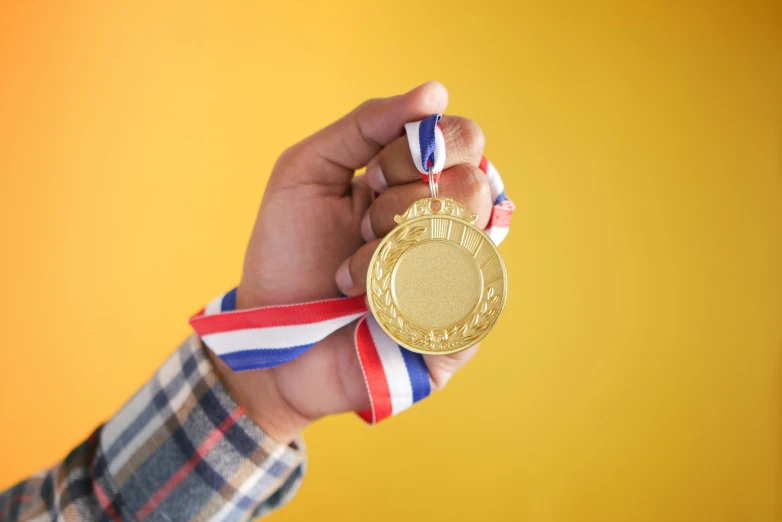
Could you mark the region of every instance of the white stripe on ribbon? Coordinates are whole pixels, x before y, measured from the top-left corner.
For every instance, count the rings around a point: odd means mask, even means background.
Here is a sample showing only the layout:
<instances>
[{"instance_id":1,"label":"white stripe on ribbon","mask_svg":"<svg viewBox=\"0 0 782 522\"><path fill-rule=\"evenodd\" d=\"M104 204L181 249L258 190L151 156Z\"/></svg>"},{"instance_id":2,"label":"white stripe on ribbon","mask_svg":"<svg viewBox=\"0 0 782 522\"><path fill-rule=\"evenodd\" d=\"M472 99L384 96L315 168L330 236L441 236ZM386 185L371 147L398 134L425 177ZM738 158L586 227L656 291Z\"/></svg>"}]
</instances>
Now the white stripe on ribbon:
<instances>
[{"instance_id":1,"label":"white stripe on ribbon","mask_svg":"<svg viewBox=\"0 0 782 522\"><path fill-rule=\"evenodd\" d=\"M392 404L392 416L412 406L413 402L413 392L410 377L402 355L400 346L385 333L373 317L369 316L367 320L371 336L380 359L388 386Z\"/></svg>"},{"instance_id":2,"label":"white stripe on ribbon","mask_svg":"<svg viewBox=\"0 0 782 522\"><path fill-rule=\"evenodd\" d=\"M418 171L423 175L429 174L423 167L422 162L422 152L420 148L420 127L421 121L407 123L405 126L406 134L413 161ZM445 163L446 153L444 137L441 129L438 124L435 128L435 144L433 172L438 173L442 172Z\"/></svg>"},{"instance_id":3,"label":"white stripe on ribbon","mask_svg":"<svg viewBox=\"0 0 782 522\"><path fill-rule=\"evenodd\" d=\"M496 204L498 197L505 192L504 184L500 176L498 171L491 162L487 161L487 166L486 175L490 188L492 203Z\"/></svg>"},{"instance_id":4,"label":"white stripe on ribbon","mask_svg":"<svg viewBox=\"0 0 782 522\"><path fill-rule=\"evenodd\" d=\"M222 302L223 296L219 296L208 303L204 311L204 315L213 315L217 314L221 312Z\"/></svg>"},{"instance_id":5,"label":"white stripe on ribbon","mask_svg":"<svg viewBox=\"0 0 782 522\"><path fill-rule=\"evenodd\" d=\"M282 350L300 346L315 344L337 330L366 314L364 313L356 313L319 322L306 324L295 324L288 326L281 326L261 328L252 328L208 334L202 336L203 341L218 355L248 350L265 349L277 349Z\"/></svg>"},{"instance_id":6,"label":"white stripe on ribbon","mask_svg":"<svg viewBox=\"0 0 782 522\"><path fill-rule=\"evenodd\" d=\"M495 244L495 245L499 245L507 236L509 232L509 228L505 227L489 227L484 231Z\"/></svg>"}]
</instances>

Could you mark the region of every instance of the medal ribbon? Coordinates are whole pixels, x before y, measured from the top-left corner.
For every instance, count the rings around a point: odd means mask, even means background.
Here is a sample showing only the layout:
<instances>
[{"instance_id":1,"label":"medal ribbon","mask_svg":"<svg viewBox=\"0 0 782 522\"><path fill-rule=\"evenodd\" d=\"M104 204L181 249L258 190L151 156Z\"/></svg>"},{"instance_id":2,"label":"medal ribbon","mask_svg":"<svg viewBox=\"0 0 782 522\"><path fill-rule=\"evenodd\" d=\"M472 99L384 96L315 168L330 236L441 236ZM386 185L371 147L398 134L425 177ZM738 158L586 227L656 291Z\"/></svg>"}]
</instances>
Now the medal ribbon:
<instances>
[{"instance_id":1,"label":"medal ribbon","mask_svg":"<svg viewBox=\"0 0 782 522\"><path fill-rule=\"evenodd\" d=\"M442 116L438 114L434 114L420 121L407 123L405 127L409 146L414 163L421 174L424 182L428 183L428 173L431 168L434 177L434 181L438 182L445 163L445 142L441 127L438 124Z\"/></svg>"},{"instance_id":2,"label":"medal ribbon","mask_svg":"<svg viewBox=\"0 0 782 522\"><path fill-rule=\"evenodd\" d=\"M336 330L356 321L354 342L369 394L371 408L357 414L371 425L404 410L431 394L432 385L423 356L400 346L384 332L369 312L365 296L335 298L306 303L236 310L236 288L211 301L206 307L190 318L190 323L203 342L234 371L241 371L274 367L296 359ZM441 115L433 115L423 120L406 125L407 137L416 166L427 182L429 169L438 178L445 162L445 147L442 131L437 124ZM514 205L505 195L503 183L497 169L483 157L479 168L486 174L491 190L493 208L485 233L498 245L507 235Z\"/></svg>"}]
</instances>

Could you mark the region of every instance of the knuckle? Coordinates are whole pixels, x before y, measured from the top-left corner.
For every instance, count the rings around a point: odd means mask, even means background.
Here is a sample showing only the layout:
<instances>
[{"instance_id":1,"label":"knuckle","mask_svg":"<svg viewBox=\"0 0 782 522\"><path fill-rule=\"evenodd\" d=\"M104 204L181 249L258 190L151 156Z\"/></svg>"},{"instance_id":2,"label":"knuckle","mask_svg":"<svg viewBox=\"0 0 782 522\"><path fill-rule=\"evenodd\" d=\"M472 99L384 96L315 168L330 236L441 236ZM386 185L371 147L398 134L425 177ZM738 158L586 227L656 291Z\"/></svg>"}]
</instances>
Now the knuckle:
<instances>
[{"instance_id":1,"label":"knuckle","mask_svg":"<svg viewBox=\"0 0 782 522\"><path fill-rule=\"evenodd\" d=\"M471 359L473 358L479 348L479 343L465 350L457 353L444 356L424 356L429 374L433 385L433 390L438 391L444 388L454 374Z\"/></svg>"},{"instance_id":2,"label":"knuckle","mask_svg":"<svg viewBox=\"0 0 782 522\"><path fill-rule=\"evenodd\" d=\"M362 270L362 264L361 260L358 255L353 255L348 263L349 269L353 283L354 287L360 287L365 279L366 275L365 269Z\"/></svg>"},{"instance_id":3,"label":"knuckle","mask_svg":"<svg viewBox=\"0 0 782 522\"><path fill-rule=\"evenodd\" d=\"M282 168L282 169L291 168L296 168L304 159L306 148L306 144L302 141L288 147L279 155L275 165L275 170Z\"/></svg>"},{"instance_id":4,"label":"knuckle","mask_svg":"<svg viewBox=\"0 0 782 522\"><path fill-rule=\"evenodd\" d=\"M376 236L383 233L383 225L384 225L390 212L388 203L388 199L385 192L376 198L369 211L370 219L370 224Z\"/></svg>"},{"instance_id":5,"label":"knuckle","mask_svg":"<svg viewBox=\"0 0 782 522\"><path fill-rule=\"evenodd\" d=\"M438 372L431 375L431 379L432 391L438 392L443 390L447 384L450 379L450 375L442 375Z\"/></svg>"},{"instance_id":6,"label":"knuckle","mask_svg":"<svg viewBox=\"0 0 782 522\"><path fill-rule=\"evenodd\" d=\"M287 174L300 168L300 165L307 161L303 158L304 152L302 143L300 142L289 147L282 151L278 157L272 170L272 174L269 180L269 186L279 188L286 186L289 183Z\"/></svg>"},{"instance_id":7,"label":"knuckle","mask_svg":"<svg viewBox=\"0 0 782 522\"><path fill-rule=\"evenodd\" d=\"M435 365L428 365L429 373L431 380L433 391L440 391L444 389L452 377L460 367L460 365L455 358L449 358L442 361L440 361Z\"/></svg>"},{"instance_id":8,"label":"knuckle","mask_svg":"<svg viewBox=\"0 0 782 522\"><path fill-rule=\"evenodd\" d=\"M479 124L474 121L467 118L459 117L455 121L453 126L454 138L454 142L458 144L466 160L477 165L483 153L485 146L485 136Z\"/></svg>"},{"instance_id":9,"label":"knuckle","mask_svg":"<svg viewBox=\"0 0 782 522\"><path fill-rule=\"evenodd\" d=\"M491 204L490 188L485 175L476 167L469 165L460 165L453 168L456 172L452 179L457 184L456 191L467 204L471 212L474 212L483 210L484 203Z\"/></svg>"},{"instance_id":10,"label":"knuckle","mask_svg":"<svg viewBox=\"0 0 782 522\"><path fill-rule=\"evenodd\" d=\"M283 165L291 163L295 159L297 155L297 145L292 145L282 151L278 158L276 163L279 165Z\"/></svg>"},{"instance_id":11,"label":"knuckle","mask_svg":"<svg viewBox=\"0 0 782 522\"><path fill-rule=\"evenodd\" d=\"M380 98L370 98L361 103L356 107L355 111L357 114L365 112L367 109L371 108L381 102L383 100Z\"/></svg>"}]
</instances>

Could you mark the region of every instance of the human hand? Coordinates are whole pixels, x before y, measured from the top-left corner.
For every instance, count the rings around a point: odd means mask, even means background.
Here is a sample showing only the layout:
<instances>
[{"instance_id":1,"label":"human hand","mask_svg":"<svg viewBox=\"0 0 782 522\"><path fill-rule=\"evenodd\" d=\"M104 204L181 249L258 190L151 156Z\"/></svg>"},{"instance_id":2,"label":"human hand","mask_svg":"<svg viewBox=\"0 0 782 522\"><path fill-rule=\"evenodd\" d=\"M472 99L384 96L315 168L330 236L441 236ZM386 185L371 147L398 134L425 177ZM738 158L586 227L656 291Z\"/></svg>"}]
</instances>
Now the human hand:
<instances>
[{"instance_id":1,"label":"human hand","mask_svg":"<svg viewBox=\"0 0 782 522\"><path fill-rule=\"evenodd\" d=\"M237 291L237 309L296 303L335 297L341 292L349 296L364 294L369 261L380 239L394 227L393 215L402 213L414 201L430 195L412 161L403 124L446 110L447 93L441 84L431 81L401 96L367 101L343 118L285 151L274 167L247 250L242 280ZM282 442L290 441L308 422L328 414L368 409L369 399L353 342L353 325L338 330L298 359L278 367L235 373L217 357L210 354L220 376L235 398L270 435ZM492 203L486 178L478 168L483 152L483 136L478 125L464 118L445 116L441 121L448 152L440 186L441 195L456 199L479 216L477 226L484 228L489 218ZM443 387L452 374L476 352L477 346L454 355L424 357L435 388ZM355 168L367 167L366 176L354 177ZM372 204L371 191L381 194Z\"/></svg>"}]
</instances>

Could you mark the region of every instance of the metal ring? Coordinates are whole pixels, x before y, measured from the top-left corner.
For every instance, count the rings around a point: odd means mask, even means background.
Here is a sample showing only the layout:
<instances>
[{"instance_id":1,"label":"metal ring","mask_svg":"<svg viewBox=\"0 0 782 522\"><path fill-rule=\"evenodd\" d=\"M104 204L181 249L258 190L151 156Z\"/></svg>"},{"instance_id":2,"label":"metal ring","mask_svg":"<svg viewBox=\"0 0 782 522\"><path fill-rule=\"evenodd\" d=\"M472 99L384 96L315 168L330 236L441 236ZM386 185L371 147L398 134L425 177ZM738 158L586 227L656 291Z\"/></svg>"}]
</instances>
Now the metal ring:
<instances>
[{"instance_id":1,"label":"metal ring","mask_svg":"<svg viewBox=\"0 0 782 522\"><path fill-rule=\"evenodd\" d=\"M435 180L434 172L433 171L433 167L430 166L428 170L428 179L431 197L437 200L438 196L438 186L439 182Z\"/></svg>"}]
</instances>

